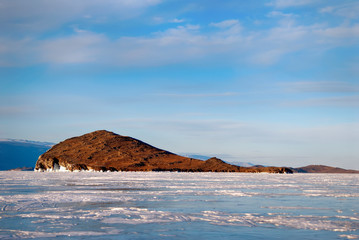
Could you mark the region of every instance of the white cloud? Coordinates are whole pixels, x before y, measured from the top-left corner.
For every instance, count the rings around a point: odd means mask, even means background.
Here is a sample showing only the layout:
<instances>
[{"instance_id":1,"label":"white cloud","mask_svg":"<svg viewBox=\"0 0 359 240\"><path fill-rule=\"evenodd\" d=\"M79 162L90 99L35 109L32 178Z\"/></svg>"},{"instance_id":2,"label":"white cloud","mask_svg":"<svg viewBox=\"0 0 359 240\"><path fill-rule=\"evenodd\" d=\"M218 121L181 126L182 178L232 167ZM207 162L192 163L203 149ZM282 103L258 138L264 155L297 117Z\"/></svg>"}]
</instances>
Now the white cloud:
<instances>
[{"instance_id":1,"label":"white cloud","mask_svg":"<svg viewBox=\"0 0 359 240\"><path fill-rule=\"evenodd\" d=\"M173 19L169 22L176 23L182 23L186 21L184 19L180 19L176 18L174 19Z\"/></svg>"},{"instance_id":2,"label":"white cloud","mask_svg":"<svg viewBox=\"0 0 359 240\"><path fill-rule=\"evenodd\" d=\"M152 18L152 21L156 24L161 24L165 22L165 19L164 18L159 16L156 16Z\"/></svg>"},{"instance_id":3,"label":"white cloud","mask_svg":"<svg viewBox=\"0 0 359 240\"><path fill-rule=\"evenodd\" d=\"M103 50L103 46L106 44L107 40L104 36L96 34L86 33L81 33L74 36L69 37L60 39L50 40L43 41L40 47L42 55L40 61L53 63L58 64L79 63L83 63L98 62L102 60L101 58L104 53Z\"/></svg>"},{"instance_id":4,"label":"white cloud","mask_svg":"<svg viewBox=\"0 0 359 240\"><path fill-rule=\"evenodd\" d=\"M235 19L230 19L232 20L227 20L220 22L215 23L211 23L210 26L213 26L219 28L227 28L235 26L239 24L239 21Z\"/></svg>"},{"instance_id":5,"label":"white cloud","mask_svg":"<svg viewBox=\"0 0 359 240\"><path fill-rule=\"evenodd\" d=\"M91 63L124 66L154 66L202 60L213 61L220 57L229 63L236 64L244 63L271 65L276 63L286 56L296 52L325 51L341 46L355 45L359 40L359 25L348 22L342 25L332 26L324 24L300 25L293 21L298 18L295 14L278 9L268 13L267 17L275 17L279 19L277 25L267 29L246 29L238 19L229 19L218 22L213 22L207 25L183 24L185 20L178 17L171 20L160 17L151 17L156 23L169 22L176 23L180 26L142 36L113 38L113 36L108 36L86 30L80 24L76 25L71 23L81 15L85 21L106 21L121 20L137 16L150 7L161 3L161 0L125 0L121 1L109 0L89 0L85 3L66 0L54 0L50 2L45 0L19 1L3 1L0 10L0 28L5 32L15 33L16 37L3 35L0 41L0 66L25 65L41 63L59 64L74 63ZM359 3L352 2L323 7L320 11L324 13L330 13L351 18L358 16ZM73 26L74 34L55 38L36 39L40 31L66 26L66 24ZM270 4L278 8L283 8L317 3L317 0L275 0ZM26 36L21 40L17 40L19 35Z\"/></svg>"},{"instance_id":6,"label":"white cloud","mask_svg":"<svg viewBox=\"0 0 359 240\"><path fill-rule=\"evenodd\" d=\"M241 32L242 32L242 27L239 21L235 19L229 19L231 20L227 20L219 22L210 23L209 26L217 28L217 31L213 34L209 36L208 36L210 43L211 41L210 45L216 44L224 46L225 45L230 46L228 47L233 47L233 44L238 43L242 40L243 40Z\"/></svg>"},{"instance_id":7,"label":"white cloud","mask_svg":"<svg viewBox=\"0 0 359 240\"><path fill-rule=\"evenodd\" d=\"M356 45L359 40L359 25L351 25L332 27L324 25L314 24L315 25L303 26L291 25L275 27L267 31L261 32L252 42L255 50L252 55L251 59L255 62L272 64L281 59L285 55L301 51L303 53L313 51L320 52L320 51L324 52L342 46Z\"/></svg>"},{"instance_id":8,"label":"white cloud","mask_svg":"<svg viewBox=\"0 0 359 240\"><path fill-rule=\"evenodd\" d=\"M35 64L39 62L39 52L36 45L36 40L29 38L25 38L21 40L16 40L5 38L0 38L0 66L19 66L24 65Z\"/></svg>"},{"instance_id":9,"label":"white cloud","mask_svg":"<svg viewBox=\"0 0 359 240\"><path fill-rule=\"evenodd\" d=\"M158 32L149 37L127 37L121 38L111 44L112 52L111 61L115 65L120 65L153 66L171 64L201 58L205 53L205 49L201 45L204 37L197 33L199 26L197 25L188 25L184 26L180 26L176 28L171 28L163 32Z\"/></svg>"},{"instance_id":10,"label":"white cloud","mask_svg":"<svg viewBox=\"0 0 359 240\"><path fill-rule=\"evenodd\" d=\"M333 93L354 93L359 92L359 84L354 84L346 82L340 81L302 81L300 82L284 83L280 85L285 87L285 89L290 91L297 92L312 92Z\"/></svg>"},{"instance_id":11,"label":"white cloud","mask_svg":"<svg viewBox=\"0 0 359 240\"><path fill-rule=\"evenodd\" d=\"M195 62L203 59L208 62L217 61L219 56L228 63L232 64L245 63L271 65L281 60L284 56L297 52L326 51L341 46L347 46L351 44L356 44L359 40L359 25L348 25L332 27L318 24L304 26L292 24L288 25L280 25L273 28L248 32L241 25L238 20L231 19L225 21L209 24L213 27L210 32L202 31L202 26L188 24L143 36L133 37L121 37L117 39L111 39L105 35L85 31L76 27L73 35L69 36L40 40L29 38L20 41L9 38L0 38L0 65L25 65L41 63L57 64L76 63L94 63L102 65L125 66L154 66L165 65L183 62Z\"/></svg>"},{"instance_id":12,"label":"white cloud","mask_svg":"<svg viewBox=\"0 0 359 240\"><path fill-rule=\"evenodd\" d=\"M316 0L275 0L268 4L277 8L283 8L294 7L306 5L313 4L311 3L316 2Z\"/></svg>"},{"instance_id":13,"label":"white cloud","mask_svg":"<svg viewBox=\"0 0 359 240\"><path fill-rule=\"evenodd\" d=\"M76 26L73 27L74 32L79 33L88 33L89 31L82 29L81 29Z\"/></svg>"},{"instance_id":14,"label":"white cloud","mask_svg":"<svg viewBox=\"0 0 359 240\"><path fill-rule=\"evenodd\" d=\"M280 11L274 11L270 12L267 16L270 17L283 17L288 18L296 16L297 15L295 15L291 13L284 13Z\"/></svg>"},{"instance_id":15,"label":"white cloud","mask_svg":"<svg viewBox=\"0 0 359 240\"><path fill-rule=\"evenodd\" d=\"M359 18L358 11L359 13L359 2L348 2L342 1L344 2L341 2L337 5L332 6L328 6L324 7L319 10L320 13L325 13L332 14L346 18L351 19L355 19Z\"/></svg>"},{"instance_id":16,"label":"white cloud","mask_svg":"<svg viewBox=\"0 0 359 240\"><path fill-rule=\"evenodd\" d=\"M327 6L325 7L320 9L319 12L322 13L329 13L333 12L334 8L333 6Z\"/></svg>"},{"instance_id":17,"label":"white cloud","mask_svg":"<svg viewBox=\"0 0 359 240\"><path fill-rule=\"evenodd\" d=\"M251 42L253 50L251 56L250 54L249 59L252 63L257 64L271 65L276 63L284 56L291 53L301 50L305 51L312 47L316 47L320 48L320 46L316 46L315 41L310 41L313 37L312 33L314 26L309 27L286 25L288 26L282 26L270 29L270 30L262 32Z\"/></svg>"},{"instance_id":18,"label":"white cloud","mask_svg":"<svg viewBox=\"0 0 359 240\"><path fill-rule=\"evenodd\" d=\"M78 19L80 15L89 20L88 16L91 16L91 20L102 19L114 18L117 19L126 19L135 17L142 13L147 8L161 3L161 0L123 0L119 1L111 0L92 0L82 1L60 0L53 0L49 1L45 0L34 0L30 1L24 0L19 0L15 1L2 1L2 5L0 7L0 28L4 31L22 33L31 33L31 34L53 29Z\"/></svg>"},{"instance_id":19,"label":"white cloud","mask_svg":"<svg viewBox=\"0 0 359 240\"><path fill-rule=\"evenodd\" d=\"M216 97L226 97L235 96L239 95L239 93L233 92L225 92L223 93L199 93L191 94L187 93L181 94L175 93L159 94L159 96L173 97L180 98L199 98Z\"/></svg>"},{"instance_id":20,"label":"white cloud","mask_svg":"<svg viewBox=\"0 0 359 240\"><path fill-rule=\"evenodd\" d=\"M339 107L359 107L359 84L342 81L301 81L299 82L295 82L283 83L279 85L290 93L313 93L322 94L315 97L307 95L311 97L304 97L300 100L292 101L287 101L282 105L289 106L297 106L318 107L322 106Z\"/></svg>"},{"instance_id":21,"label":"white cloud","mask_svg":"<svg viewBox=\"0 0 359 240\"><path fill-rule=\"evenodd\" d=\"M306 97L308 98L303 97L299 100L286 100L281 103L282 106L294 108L292 107L331 107L332 109L337 108L358 108L359 106L359 95L344 95L346 96L338 95L340 96L324 97Z\"/></svg>"},{"instance_id":22,"label":"white cloud","mask_svg":"<svg viewBox=\"0 0 359 240\"><path fill-rule=\"evenodd\" d=\"M170 23L177 23L177 24L186 22L186 20L185 19L175 18L171 19L167 19L163 17L159 16L156 16L152 18L153 22L157 24Z\"/></svg>"},{"instance_id":23,"label":"white cloud","mask_svg":"<svg viewBox=\"0 0 359 240\"><path fill-rule=\"evenodd\" d=\"M128 6L137 8L146 7L151 5L155 5L161 2L161 0L127 0L115 1L113 0L109 2L112 2L113 4L117 4L121 6Z\"/></svg>"},{"instance_id":24,"label":"white cloud","mask_svg":"<svg viewBox=\"0 0 359 240\"><path fill-rule=\"evenodd\" d=\"M32 114L35 112L37 112L37 109L30 105L26 105L28 106L0 106L0 113L4 118L4 119L9 117L10 116L18 115L19 116L23 116L27 114Z\"/></svg>"},{"instance_id":25,"label":"white cloud","mask_svg":"<svg viewBox=\"0 0 359 240\"><path fill-rule=\"evenodd\" d=\"M271 65L279 61L280 57L284 55L286 52L286 50L284 49L274 49L270 50L266 50L262 52L258 52L256 53L251 57L249 59L253 64L266 65Z\"/></svg>"},{"instance_id":26,"label":"white cloud","mask_svg":"<svg viewBox=\"0 0 359 240\"><path fill-rule=\"evenodd\" d=\"M335 27L331 27L324 29L318 29L317 28L316 33L324 37L330 41L334 38L335 40L339 38L341 39L345 39L349 40L348 43L353 43L352 41L356 41L354 43L357 43L359 36L359 24L356 24L352 26L347 26L347 25Z\"/></svg>"},{"instance_id":27,"label":"white cloud","mask_svg":"<svg viewBox=\"0 0 359 240\"><path fill-rule=\"evenodd\" d=\"M320 106L341 107L355 107L355 108L359 107L359 95L355 95L357 96L341 96L333 97L313 98L303 100L288 102L284 103L284 105L289 106Z\"/></svg>"}]
</instances>

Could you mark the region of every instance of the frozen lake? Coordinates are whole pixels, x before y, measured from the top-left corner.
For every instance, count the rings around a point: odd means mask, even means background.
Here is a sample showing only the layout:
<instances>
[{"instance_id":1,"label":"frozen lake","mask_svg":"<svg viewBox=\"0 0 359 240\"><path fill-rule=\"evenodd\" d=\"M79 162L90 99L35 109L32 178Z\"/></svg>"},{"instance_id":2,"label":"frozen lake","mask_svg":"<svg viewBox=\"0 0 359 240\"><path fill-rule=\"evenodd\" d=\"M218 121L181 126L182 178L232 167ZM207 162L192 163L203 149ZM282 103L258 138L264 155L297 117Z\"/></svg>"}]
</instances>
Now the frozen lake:
<instances>
[{"instance_id":1,"label":"frozen lake","mask_svg":"<svg viewBox=\"0 0 359 240\"><path fill-rule=\"evenodd\" d=\"M47 239L53 238L96 239L252 239L359 239L359 174L295 174L291 175L232 173L180 173L158 172L113 172L109 173L81 172L0 172L0 239L28 238Z\"/></svg>"}]
</instances>

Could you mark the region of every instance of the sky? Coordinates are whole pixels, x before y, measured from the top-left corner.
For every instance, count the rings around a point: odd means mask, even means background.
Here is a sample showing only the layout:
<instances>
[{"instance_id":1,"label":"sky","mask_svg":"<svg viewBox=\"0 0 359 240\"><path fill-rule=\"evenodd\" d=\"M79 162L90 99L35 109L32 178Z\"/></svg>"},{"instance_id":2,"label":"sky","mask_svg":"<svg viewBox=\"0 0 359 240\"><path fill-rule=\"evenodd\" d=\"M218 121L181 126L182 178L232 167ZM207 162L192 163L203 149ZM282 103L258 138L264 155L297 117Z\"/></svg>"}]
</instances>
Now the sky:
<instances>
[{"instance_id":1,"label":"sky","mask_svg":"<svg viewBox=\"0 0 359 240\"><path fill-rule=\"evenodd\" d=\"M312 164L321 164L359 170L359 0L254 0L250 1L226 0L100 0L73 1L69 0L0 0L0 138L24 139L57 143L71 137L102 129L139 139L157 147L181 154L196 154L218 157L228 162L250 162L256 164L297 167Z\"/></svg>"}]
</instances>

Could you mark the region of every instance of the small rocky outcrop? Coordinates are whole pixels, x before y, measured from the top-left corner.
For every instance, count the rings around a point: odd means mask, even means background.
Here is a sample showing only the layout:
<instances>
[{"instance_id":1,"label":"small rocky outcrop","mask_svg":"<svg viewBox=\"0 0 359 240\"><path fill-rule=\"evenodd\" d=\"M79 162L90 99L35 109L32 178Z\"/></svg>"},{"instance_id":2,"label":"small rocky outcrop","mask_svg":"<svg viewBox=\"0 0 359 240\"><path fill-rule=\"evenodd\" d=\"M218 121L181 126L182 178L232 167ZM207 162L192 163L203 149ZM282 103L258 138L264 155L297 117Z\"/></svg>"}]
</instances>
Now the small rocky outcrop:
<instances>
[{"instance_id":1,"label":"small rocky outcrop","mask_svg":"<svg viewBox=\"0 0 359 240\"><path fill-rule=\"evenodd\" d=\"M298 173L354 173L358 174L359 172L358 170L345 169L341 168L328 166L322 165L308 165L308 166L297 168L292 168L293 172Z\"/></svg>"},{"instance_id":2,"label":"small rocky outcrop","mask_svg":"<svg viewBox=\"0 0 359 240\"><path fill-rule=\"evenodd\" d=\"M34 167L21 167L17 168L8 170L6 171L34 171Z\"/></svg>"},{"instance_id":3,"label":"small rocky outcrop","mask_svg":"<svg viewBox=\"0 0 359 240\"><path fill-rule=\"evenodd\" d=\"M293 173L292 169L285 167L272 167L274 166L267 167L259 166L261 167L255 166L251 167L247 167L242 169L242 172L259 173L267 172L268 173Z\"/></svg>"},{"instance_id":4,"label":"small rocky outcrop","mask_svg":"<svg viewBox=\"0 0 359 240\"><path fill-rule=\"evenodd\" d=\"M274 167L266 168L246 168L228 164L217 158L211 158L206 161L180 156L175 154L152 146L139 140L127 136L123 136L104 130L100 130L77 137L71 138L57 144L39 157L36 163L35 170L38 171L173 171L196 172L264 172L291 173L291 169Z\"/></svg>"}]
</instances>

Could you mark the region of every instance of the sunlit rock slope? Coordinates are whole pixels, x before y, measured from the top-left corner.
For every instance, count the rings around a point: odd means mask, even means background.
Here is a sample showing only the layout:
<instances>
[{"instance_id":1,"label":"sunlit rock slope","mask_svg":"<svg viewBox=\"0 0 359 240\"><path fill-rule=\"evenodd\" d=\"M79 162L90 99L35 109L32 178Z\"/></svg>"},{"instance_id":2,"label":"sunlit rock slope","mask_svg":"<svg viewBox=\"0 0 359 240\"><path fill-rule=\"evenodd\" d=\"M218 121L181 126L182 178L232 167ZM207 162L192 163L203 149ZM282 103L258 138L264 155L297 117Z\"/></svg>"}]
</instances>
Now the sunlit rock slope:
<instances>
[{"instance_id":1,"label":"sunlit rock slope","mask_svg":"<svg viewBox=\"0 0 359 240\"><path fill-rule=\"evenodd\" d=\"M35 170L40 171L174 171L197 172L258 172L289 173L293 172L289 168L267 167L255 167L247 168L228 164L217 158L211 158L205 161L181 156L152 146L139 140L127 136L123 136L104 130L100 130L77 137L71 138L57 144L40 156L35 166Z\"/></svg>"}]
</instances>

